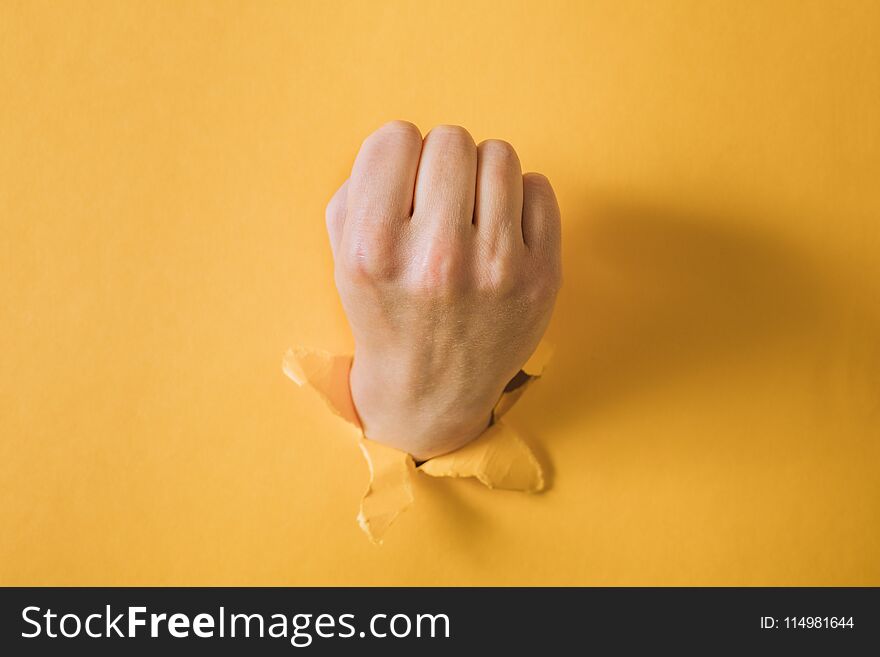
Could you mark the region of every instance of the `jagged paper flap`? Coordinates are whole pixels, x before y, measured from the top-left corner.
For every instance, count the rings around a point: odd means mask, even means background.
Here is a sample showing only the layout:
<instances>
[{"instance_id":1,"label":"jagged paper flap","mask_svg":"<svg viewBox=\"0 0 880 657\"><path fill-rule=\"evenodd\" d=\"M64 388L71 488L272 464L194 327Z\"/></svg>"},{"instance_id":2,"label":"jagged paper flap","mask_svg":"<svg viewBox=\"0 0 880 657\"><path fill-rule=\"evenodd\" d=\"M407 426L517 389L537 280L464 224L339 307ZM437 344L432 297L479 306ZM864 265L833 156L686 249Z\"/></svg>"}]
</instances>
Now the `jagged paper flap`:
<instances>
[{"instance_id":1,"label":"jagged paper flap","mask_svg":"<svg viewBox=\"0 0 880 657\"><path fill-rule=\"evenodd\" d=\"M385 533L395 519L413 503L411 479L414 469L414 464L410 455L402 451L362 438L359 445L370 470L370 482L361 502L360 510L357 519L360 526L373 543L380 544Z\"/></svg>"},{"instance_id":2,"label":"jagged paper flap","mask_svg":"<svg viewBox=\"0 0 880 657\"><path fill-rule=\"evenodd\" d=\"M420 471L433 477L474 477L490 488L497 488L529 492L540 492L545 486L542 469L531 449L513 428L502 422L497 422L474 441L451 453L433 458L419 466Z\"/></svg>"}]
</instances>

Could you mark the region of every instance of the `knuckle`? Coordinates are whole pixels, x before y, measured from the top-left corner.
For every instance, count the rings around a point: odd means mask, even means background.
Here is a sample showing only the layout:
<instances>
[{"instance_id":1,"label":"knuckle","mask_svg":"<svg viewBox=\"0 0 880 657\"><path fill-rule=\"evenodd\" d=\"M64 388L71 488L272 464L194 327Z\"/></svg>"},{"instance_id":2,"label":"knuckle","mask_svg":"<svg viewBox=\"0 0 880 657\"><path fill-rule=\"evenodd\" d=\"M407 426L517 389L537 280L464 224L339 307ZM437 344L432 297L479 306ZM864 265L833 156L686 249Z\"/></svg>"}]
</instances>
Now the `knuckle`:
<instances>
[{"instance_id":1,"label":"knuckle","mask_svg":"<svg viewBox=\"0 0 880 657\"><path fill-rule=\"evenodd\" d=\"M550 181L545 175L538 172L528 172L524 174L524 178L525 182L532 184L538 187L550 187Z\"/></svg>"},{"instance_id":2,"label":"knuckle","mask_svg":"<svg viewBox=\"0 0 880 657\"><path fill-rule=\"evenodd\" d=\"M410 122L396 120L386 123L369 135L363 142L363 147L381 146L400 147L413 147L421 144L421 134L418 128Z\"/></svg>"},{"instance_id":3,"label":"knuckle","mask_svg":"<svg viewBox=\"0 0 880 657\"><path fill-rule=\"evenodd\" d=\"M373 231L357 231L347 242L344 246L342 256L337 263L339 270L337 274L346 280L356 283L365 284L376 284L388 282L397 276L398 264L394 254L393 241L380 233Z\"/></svg>"},{"instance_id":4,"label":"knuckle","mask_svg":"<svg viewBox=\"0 0 880 657\"><path fill-rule=\"evenodd\" d=\"M441 146L451 149L471 150L475 148L475 144L473 139L469 132L461 126L453 125L439 125L432 129L427 137L431 140L438 142Z\"/></svg>"},{"instance_id":5,"label":"knuckle","mask_svg":"<svg viewBox=\"0 0 880 657\"><path fill-rule=\"evenodd\" d=\"M481 154L486 161L491 162L493 166L505 168L515 166L519 166L519 159L515 150L511 144L502 140L490 139L482 142L479 147Z\"/></svg>"},{"instance_id":6,"label":"knuckle","mask_svg":"<svg viewBox=\"0 0 880 657\"><path fill-rule=\"evenodd\" d=\"M558 266L547 267L540 264L524 265L513 262L494 265L494 269L487 269L487 277L494 277L496 293L503 293L511 297L517 298L529 308L542 308L552 304L561 286L561 272Z\"/></svg>"},{"instance_id":7,"label":"knuckle","mask_svg":"<svg viewBox=\"0 0 880 657\"><path fill-rule=\"evenodd\" d=\"M481 293L498 296L502 296L514 293L520 284L519 274L523 267L517 263L515 255L511 252L508 244L503 240L485 241L480 247L480 251L478 275L478 288Z\"/></svg>"},{"instance_id":8,"label":"knuckle","mask_svg":"<svg viewBox=\"0 0 880 657\"><path fill-rule=\"evenodd\" d=\"M356 284L367 286L373 286L393 280L395 269L391 263L373 257L349 257L342 260L339 264L339 274L343 279Z\"/></svg>"},{"instance_id":9,"label":"knuckle","mask_svg":"<svg viewBox=\"0 0 880 657\"><path fill-rule=\"evenodd\" d=\"M426 250L412 276L411 283L414 293L427 294L433 297L445 297L463 292L468 285L469 274L461 255L460 251L451 240L434 240Z\"/></svg>"},{"instance_id":10,"label":"knuckle","mask_svg":"<svg viewBox=\"0 0 880 657\"><path fill-rule=\"evenodd\" d=\"M556 201L552 186L549 180L545 175L534 172L524 174L523 179L524 191L526 195L532 198L537 202L555 205Z\"/></svg>"},{"instance_id":11,"label":"knuckle","mask_svg":"<svg viewBox=\"0 0 880 657\"><path fill-rule=\"evenodd\" d=\"M418 137L420 138L421 136L419 129L414 123L402 120L392 120L385 123L380 129L391 131Z\"/></svg>"},{"instance_id":12,"label":"knuckle","mask_svg":"<svg viewBox=\"0 0 880 657\"><path fill-rule=\"evenodd\" d=\"M499 296L506 296L516 291L519 286L519 282L515 269L510 262L508 258L498 257L485 260L481 274L481 292Z\"/></svg>"},{"instance_id":13,"label":"knuckle","mask_svg":"<svg viewBox=\"0 0 880 657\"><path fill-rule=\"evenodd\" d=\"M331 229L338 227L344 222L344 215L339 203L332 199L325 208L325 219L327 227Z\"/></svg>"}]
</instances>

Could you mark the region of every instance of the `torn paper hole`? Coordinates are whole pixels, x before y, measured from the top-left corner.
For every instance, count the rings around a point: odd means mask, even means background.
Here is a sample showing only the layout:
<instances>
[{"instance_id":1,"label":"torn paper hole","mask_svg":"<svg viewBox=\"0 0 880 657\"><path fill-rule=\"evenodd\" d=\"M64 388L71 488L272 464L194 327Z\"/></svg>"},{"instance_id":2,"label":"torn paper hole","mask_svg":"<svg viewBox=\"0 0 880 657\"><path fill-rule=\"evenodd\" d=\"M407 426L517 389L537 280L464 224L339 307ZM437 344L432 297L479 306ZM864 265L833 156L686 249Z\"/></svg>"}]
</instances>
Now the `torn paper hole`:
<instances>
[{"instance_id":1,"label":"torn paper hole","mask_svg":"<svg viewBox=\"0 0 880 657\"><path fill-rule=\"evenodd\" d=\"M283 359L282 368L285 374L299 386L310 386L322 397L334 413L359 428L360 424L351 396L348 377L353 357L345 355L334 355L326 351L299 346L289 348Z\"/></svg>"},{"instance_id":2,"label":"torn paper hole","mask_svg":"<svg viewBox=\"0 0 880 657\"><path fill-rule=\"evenodd\" d=\"M529 492L538 492L544 489L544 479L542 469L532 451L515 430L503 422L498 421L475 440L454 452L433 458L420 465L418 469L426 474L436 477L474 477L489 488L493 488Z\"/></svg>"},{"instance_id":3,"label":"torn paper hole","mask_svg":"<svg viewBox=\"0 0 880 657\"><path fill-rule=\"evenodd\" d=\"M552 356L555 347L547 341L541 341L535 351L523 366L521 374L526 375L526 381L511 390L506 390L497 403L493 411L493 416L496 421L505 415L521 397L532 382L542 374L546 364Z\"/></svg>"},{"instance_id":4,"label":"torn paper hole","mask_svg":"<svg viewBox=\"0 0 880 657\"><path fill-rule=\"evenodd\" d=\"M358 433L357 440L369 470L369 483L362 497L357 522L373 543L380 544L386 531L398 516L413 503L411 478L414 467L411 456L406 453L369 440L364 436L351 398L348 378L352 360L350 356L332 354L322 350L297 346L288 350L282 361L282 369L287 376L300 386L308 386L318 393L334 413L349 423Z\"/></svg>"},{"instance_id":5,"label":"torn paper hole","mask_svg":"<svg viewBox=\"0 0 880 657\"><path fill-rule=\"evenodd\" d=\"M381 543L385 533L397 517L413 504L411 477L416 470L411 456L405 452L371 441L364 436L351 396L348 379L352 361L350 356L332 354L322 350L298 346L288 349L281 364L284 373L298 385L312 387L335 413L359 431L358 444L368 466L370 477L367 489L363 495L357 520L362 529L374 543ZM542 341L535 352L522 368L528 379L517 387L504 393L492 412L496 422L478 438L454 452L433 458L421 464L417 470L434 477L473 477L489 487L528 492L540 492L545 485L541 466L529 447L512 427L499 420L523 393L528 384L541 374L552 353L552 346Z\"/></svg>"},{"instance_id":6,"label":"torn paper hole","mask_svg":"<svg viewBox=\"0 0 880 657\"><path fill-rule=\"evenodd\" d=\"M394 520L413 503L413 495L411 481L414 465L412 457L407 453L388 447L365 438L360 438L359 445L370 470L370 482L361 502L360 512L357 517L360 527L374 543L381 544L383 536Z\"/></svg>"}]
</instances>

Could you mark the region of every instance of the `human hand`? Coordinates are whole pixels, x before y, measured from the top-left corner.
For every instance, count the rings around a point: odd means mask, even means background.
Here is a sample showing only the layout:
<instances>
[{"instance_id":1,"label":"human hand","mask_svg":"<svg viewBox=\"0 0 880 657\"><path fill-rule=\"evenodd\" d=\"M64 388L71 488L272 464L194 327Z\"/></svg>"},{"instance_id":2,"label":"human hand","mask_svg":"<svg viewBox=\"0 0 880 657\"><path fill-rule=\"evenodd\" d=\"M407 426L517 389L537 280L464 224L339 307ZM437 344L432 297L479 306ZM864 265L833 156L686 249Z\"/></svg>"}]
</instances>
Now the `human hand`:
<instances>
[{"instance_id":1,"label":"human hand","mask_svg":"<svg viewBox=\"0 0 880 657\"><path fill-rule=\"evenodd\" d=\"M507 385L534 351L549 322L561 278L560 213L550 182L541 174L522 174L518 157L510 144L492 139L477 146L468 132L458 126L438 126L423 139L417 127L409 123L394 121L380 128L364 141L349 178L334 195L327 207L326 220L334 257L336 285L354 335L355 351L350 377L352 398L368 438L408 452L420 461L456 449L478 436L489 424L493 407Z\"/></svg>"}]
</instances>

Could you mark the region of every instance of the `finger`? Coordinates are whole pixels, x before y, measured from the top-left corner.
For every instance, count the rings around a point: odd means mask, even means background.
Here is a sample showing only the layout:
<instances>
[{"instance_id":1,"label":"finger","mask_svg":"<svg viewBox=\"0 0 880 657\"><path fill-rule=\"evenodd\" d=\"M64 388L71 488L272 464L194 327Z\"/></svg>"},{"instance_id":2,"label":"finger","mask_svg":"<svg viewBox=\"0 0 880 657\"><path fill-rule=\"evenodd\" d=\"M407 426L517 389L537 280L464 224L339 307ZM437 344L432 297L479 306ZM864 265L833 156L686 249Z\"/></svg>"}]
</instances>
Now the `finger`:
<instances>
[{"instance_id":1,"label":"finger","mask_svg":"<svg viewBox=\"0 0 880 657\"><path fill-rule=\"evenodd\" d=\"M337 190L331 198L326 208L325 215L325 220L332 252L335 260L341 240L345 218L349 180L348 178Z\"/></svg>"},{"instance_id":2,"label":"finger","mask_svg":"<svg viewBox=\"0 0 880 657\"><path fill-rule=\"evenodd\" d=\"M457 228L472 225L477 161L476 147L470 134L459 126L438 126L427 135L422 148L415 188L413 217L419 222L438 222Z\"/></svg>"},{"instance_id":3,"label":"finger","mask_svg":"<svg viewBox=\"0 0 880 657\"><path fill-rule=\"evenodd\" d=\"M409 217L412 209L413 190L422 142L421 134L415 125L401 121L392 121L379 128L364 141L354 164L349 184L346 209L347 220L358 224L371 225L386 222L401 221Z\"/></svg>"},{"instance_id":4,"label":"finger","mask_svg":"<svg viewBox=\"0 0 880 657\"><path fill-rule=\"evenodd\" d=\"M545 176L535 173L528 173L523 176L523 211L522 216L523 238L529 250L539 256L558 259L560 251L561 233L560 212L554 191L549 181Z\"/></svg>"},{"instance_id":5,"label":"finger","mask_svg":"<svg viewBox=\"0 0 880 657\"><path fill-rule=\"evenodd\" d=\"M481 143L478 148L478 162L474 221L480 234L491 241L515 239L517 243L522 244L523 178L519 159L513 147L506 142L498 140L488 140Z\"/></svg>"}]
</instances>

